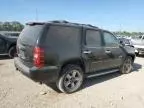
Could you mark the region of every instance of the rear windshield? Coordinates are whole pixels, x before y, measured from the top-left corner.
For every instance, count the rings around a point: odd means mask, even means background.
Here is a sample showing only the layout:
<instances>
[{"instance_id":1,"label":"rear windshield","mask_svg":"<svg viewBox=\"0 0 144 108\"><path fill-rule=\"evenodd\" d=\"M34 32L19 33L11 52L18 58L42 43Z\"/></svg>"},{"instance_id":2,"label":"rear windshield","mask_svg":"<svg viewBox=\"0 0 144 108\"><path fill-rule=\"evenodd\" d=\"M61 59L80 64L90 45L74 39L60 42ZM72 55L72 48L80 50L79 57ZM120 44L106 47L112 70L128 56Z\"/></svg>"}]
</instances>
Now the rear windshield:
<instances>
[{"instance_id":1,"label":"rear windshield","mask_svg":"<svg viewBox=\"0 0 144 108\"><path fill-rule=\"evenodd\" d=\"M19 37L19 41L24 44L32 45L36 45L35 44L38 38L42 33L43 31L44 25L37 25L29 26L29 25L25 27L21 33Z\"/></svg>"}]
</instances>

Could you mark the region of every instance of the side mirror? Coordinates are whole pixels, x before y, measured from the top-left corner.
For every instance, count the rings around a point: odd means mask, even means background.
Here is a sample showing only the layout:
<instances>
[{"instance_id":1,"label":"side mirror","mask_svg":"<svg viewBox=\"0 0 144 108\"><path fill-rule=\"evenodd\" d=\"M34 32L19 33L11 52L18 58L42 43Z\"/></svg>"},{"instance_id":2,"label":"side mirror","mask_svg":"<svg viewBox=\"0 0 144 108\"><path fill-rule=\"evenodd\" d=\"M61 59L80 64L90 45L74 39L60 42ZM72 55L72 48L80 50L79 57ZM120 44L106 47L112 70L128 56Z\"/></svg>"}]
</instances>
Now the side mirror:
<instances>
[{"instance_id":1,"label":"side mirror","mask_svg":"<svg viewBox=\"0 0 144 108\"><path fill-rule=\"evenodd\" d=\"M119 41L121 45L125 46L126 45L122 42L124 41L119 40L121 41Z\"/></svg>"}]
</instances>

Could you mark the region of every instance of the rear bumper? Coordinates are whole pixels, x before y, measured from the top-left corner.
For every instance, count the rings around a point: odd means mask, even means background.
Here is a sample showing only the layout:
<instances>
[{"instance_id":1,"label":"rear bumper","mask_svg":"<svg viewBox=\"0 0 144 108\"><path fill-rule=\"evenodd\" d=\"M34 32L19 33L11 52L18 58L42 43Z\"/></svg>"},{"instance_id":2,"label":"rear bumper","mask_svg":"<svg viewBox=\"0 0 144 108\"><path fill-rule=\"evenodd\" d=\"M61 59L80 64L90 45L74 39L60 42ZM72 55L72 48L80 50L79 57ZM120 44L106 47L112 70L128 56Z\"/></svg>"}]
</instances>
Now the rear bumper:
<instances>
[{"instance_id":1,"label":"rear bumper","mask_svg":"<svg viewBox=\"0 0 144 108\"><path fill-rule=\"evenodd\" d=\"M41 68L34 67L30 68L26 66L20 61L18 57L14 58L14 63L17 70L18 70L23 74L33 80L37 82L56 82L58 78L58 76L59 68L56 66L49 66Z\"/></svg>"}]
</instances>

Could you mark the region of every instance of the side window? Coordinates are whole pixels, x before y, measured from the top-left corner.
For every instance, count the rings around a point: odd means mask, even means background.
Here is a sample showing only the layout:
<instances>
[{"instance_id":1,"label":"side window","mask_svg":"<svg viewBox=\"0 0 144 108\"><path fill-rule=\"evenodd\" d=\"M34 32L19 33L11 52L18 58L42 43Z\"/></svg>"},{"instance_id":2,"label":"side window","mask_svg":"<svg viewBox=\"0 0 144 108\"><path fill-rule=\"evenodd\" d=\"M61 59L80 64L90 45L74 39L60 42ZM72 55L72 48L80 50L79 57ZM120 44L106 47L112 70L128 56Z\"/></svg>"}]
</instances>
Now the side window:
<instances>
[{"instance_id":1,"label":"side window","mask_svg":"<svg viewBox=\"0 0 144 108\"><path fill-rule=\"evenodd\" d=\"M100 47L101 45L101 35L99 31L93 30L87 30L86 33L86 45L89 47Z\"/></svg>"},{"instance_id":2,"label":"side window","mask_svg":"<svg viewBox=\"0 0 144 108\"><path fill-rule=\"evenodd\" d=\"M117 38L112 34L108 32L104 32L104 37L105 45L108 46L118 46L119 42Z\"/></svg>"},{"instance_id":3,"label":"side window","mask_svg":"<svg viewBox=\"0 0 144 108\"><path fill-rule=\"evenodd\" d=\"M46 45L51 46L56 48L60 48L59 47L64 49L68 49L69 48L74 49L78 48L80 42L79 37L80 39L80 29L75 27L63 26L56 26L54 25L53 27L53 25L49 27L46 39L45 42L46 40ZM62 46L64 47L61 47Z\"/></svg>"}]
</instances>

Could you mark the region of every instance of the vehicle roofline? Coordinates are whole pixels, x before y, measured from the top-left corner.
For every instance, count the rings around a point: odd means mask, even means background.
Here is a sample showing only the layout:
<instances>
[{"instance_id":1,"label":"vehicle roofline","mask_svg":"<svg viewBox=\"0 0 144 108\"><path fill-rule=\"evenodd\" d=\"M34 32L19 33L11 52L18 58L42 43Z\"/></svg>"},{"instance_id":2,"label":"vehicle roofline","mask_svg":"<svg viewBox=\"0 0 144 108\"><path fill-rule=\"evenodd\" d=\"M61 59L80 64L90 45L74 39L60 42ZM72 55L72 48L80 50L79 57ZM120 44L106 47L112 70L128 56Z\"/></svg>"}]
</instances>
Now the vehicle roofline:
<instances>
[{"instance_id":1,"label":"vehicle roofline","mask_svg":"<svg viewBox=\"0 0 144 108\"><path fill-rule=\"evenodd\" d=\"M28 25L36 25L34 24L42 25L46 25L50 24L55 25L62 25L74 27L86 28L91 29L95 29L99 30L100 28L99 27L88 24L86 24L74 23L65 21L61 22L55 21L50 21L46 22L29 22L25 24Z\"/></svg>"}]
</instances>

